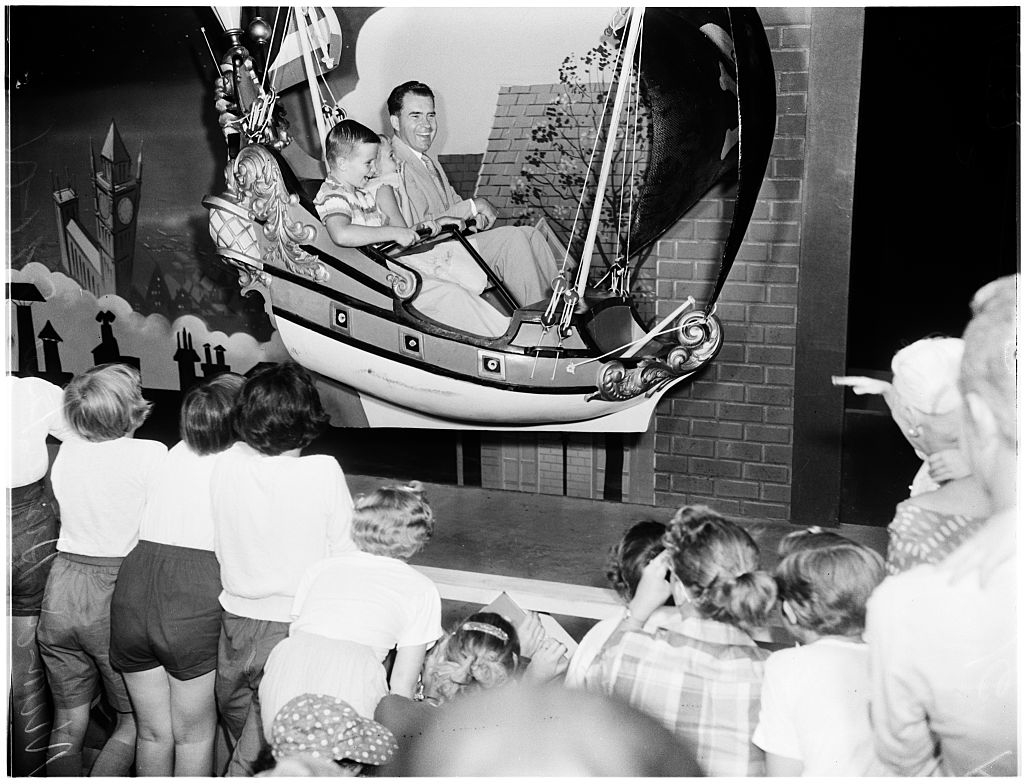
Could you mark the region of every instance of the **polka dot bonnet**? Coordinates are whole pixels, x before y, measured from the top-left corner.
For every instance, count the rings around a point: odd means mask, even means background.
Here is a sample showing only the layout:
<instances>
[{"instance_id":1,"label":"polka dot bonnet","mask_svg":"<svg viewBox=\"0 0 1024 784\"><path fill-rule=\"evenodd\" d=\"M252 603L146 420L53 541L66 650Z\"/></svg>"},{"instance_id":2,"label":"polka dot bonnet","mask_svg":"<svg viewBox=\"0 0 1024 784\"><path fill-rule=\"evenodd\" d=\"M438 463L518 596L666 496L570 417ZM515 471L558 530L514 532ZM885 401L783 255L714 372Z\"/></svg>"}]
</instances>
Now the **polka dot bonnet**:
<instances>
[{"instance_id":1,"label":"polka dot bonnet","mask_svg":"<svg viewBox=\"0 0 1024 784\"><path fill-rule=\"evenodd\" d=\"M390 761L398 747L392 732L379 723L361 716L347 702L331 696L318 694L304 694L290 700L277 714L272 724L270 741L275 759L302 754L333 760L349 760L372 765L380 765Z\"/></svg>"}]
</instances>

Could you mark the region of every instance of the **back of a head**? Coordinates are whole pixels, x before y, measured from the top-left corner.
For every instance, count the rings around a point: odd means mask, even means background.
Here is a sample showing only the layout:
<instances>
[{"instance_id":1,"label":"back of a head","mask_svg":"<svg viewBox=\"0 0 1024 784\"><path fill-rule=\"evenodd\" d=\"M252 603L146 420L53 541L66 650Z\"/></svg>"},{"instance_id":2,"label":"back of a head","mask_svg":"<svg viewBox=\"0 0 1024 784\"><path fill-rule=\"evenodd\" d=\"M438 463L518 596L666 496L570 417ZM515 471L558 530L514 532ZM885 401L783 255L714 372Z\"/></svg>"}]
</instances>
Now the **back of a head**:
<instances>
[{"instance_id":1,"label":"back of a head","mask_svg":"<svg viewBox=\"0 0 1024 784\"><path fill-rule=\"evenodd\" d=\"M775 600L775 583L771 576L759 569L759 552L756 543L744 529L704 506L688 506L680 509L669 524L665 539L666 549L672 553L673 572L687 590L697 611L704 617L748 629L765 624Z\"/></svg>"},{"instance_id":2,"label":"back of a head","mask_svg":"<svg viewBox=\"0 0 1024 784\"><path fill-rule=\"evenodd\" d=\"M921 414L937 416L957 411L962 404L957 384L964 350L964 341L958 338L937 337L918 340L898 351L892 359L893 389L899 401Z\"/></svg>"},{"instance_id":3,"label":"back of a head","mask_svg":"<svg viewBox=\"0 0 1024 784\"><path fill-rule=\"evenodd\" d=\"M354 503L351 536L358 548L363 552L404 560L413 556L429 542L434 529L434 516L431 508L423 496L423 488L418 482L403 486L390 485L358 497Z\"/></svg>"},{"instance_id":4,"label":"back of a head","mask_svg":"<svg viewBox=\"0 0 1024 784\"><path fill-rule=\"evenodd\" d=\"M272 456L307 446L321 433L329 419L323 408L311 376L307 370L292 361L266 367L246 380L240 392L235 413L235 428L237 435L251 447L263 454Z\"/></svg>"},{"instance_id":5,"label":"back of a head","mask_svg":"<svg viewBox=\"0 0 1024 784\"><path fill-rule=\"evenodd\" d=\"M245 381L244 377L235 373L226 372L206 380L190 389L183 400L179 420L179 435L191 451L199 455L215 454L228 448L235 441L234 422L234 410L241 389Z\"/></svg>"},{"instance_id":6,"label":"back of a head","mask_svg":"<svg viewBox=\"0 0 1024 784\"><path fill-rule=\"evenodd\" d=\"M417 776L698 776L703 774L689 751L668 729L638 710L603 695L555 687L537 689L520 686L473 694L435 713L418 737L398 754L396 775Z\"/></svg>"},{"instance_id":7,"label":"back of a head","mask_svg":"<svg viewBox=\"0 0 1024 784\"><path fill-rule=\"evenodd\" d=\"M84 440L95 442L108 441L125 436L137 429L148 417L152 404L142 397L140 373L136 368L122 363L108 363L91 368L75 376L65 388L63 397L65 418L73 431Z\"/></svg>"},{"instance_id":8,"label":"back of a head","mask_svg":"<svg viewBox=\"0 0 1024 784\"><path fill-rule=\"evenodd\" d=\"M777 554L780 559L799 551L809 549L816 549L833 545L849 543L851 540L831 531L824 530L816 526L789 533L780 540L777 549Z\"/></svg>"},{"instance_id":9,"label":"back of a head","mask_svg":"<svg viewBox=\"0 0 1024 784\"><path fill-rule=\"evenodd\" d=\"M853 636L863 632L867 600L885 576L884 561L874 550L850 541L818 548L809 548L793 552L781 561L774 572L780 598L792 612L797 625L821 635Z\"/></svg>"},{"instance_id":10,"label":"back of a head","mask_svg":"<svg viewBox=\"0 0 1024 784\"><path fill-rule=\"evenodd\" d=\"M1006 443L1015 447L1017 436L1016 404L1017 400L1016 332L1017 328L1017 306L1019 274L1001 278L986 285L975 294L971 304L973 316L964 333L965 348L959 379L960 387L965 394L976 394L986 403L996 418L1000 435Z\"/></svg>"},{"instance_id":11,"label":"back of a head","mask_svg":"<svg viewBox=\"0 0 1024 784\"><path fill-rule=\"evenodd\" d=\"M633 597L645 566L658 554L664 550L663 538L666 530L665 524L652 520L643 520L634 524L624 533L622 538L612 549L606 571L606 575L611 586L626 603Z\"/></svg>"}]
</instances>

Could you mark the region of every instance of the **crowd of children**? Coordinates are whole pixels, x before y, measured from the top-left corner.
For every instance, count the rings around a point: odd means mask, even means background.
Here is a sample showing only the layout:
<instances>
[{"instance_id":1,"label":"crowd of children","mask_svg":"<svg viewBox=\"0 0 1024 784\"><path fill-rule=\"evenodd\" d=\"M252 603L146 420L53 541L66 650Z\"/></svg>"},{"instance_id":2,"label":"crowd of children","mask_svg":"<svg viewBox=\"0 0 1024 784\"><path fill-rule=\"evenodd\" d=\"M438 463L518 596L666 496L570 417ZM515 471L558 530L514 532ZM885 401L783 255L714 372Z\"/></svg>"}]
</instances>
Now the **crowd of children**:
<instances>
[{"instance_id":1,"label":"crowd of children","mask_svg":"<svg viewBox=\"0 0 1024 784\"><path fill-rule=\"evenodd\" d=\"M888 577L881 555L836 533L812 529L784 537L773 573L762 570L758 544L742 526L703 506L683 506L666 525L649 519L631 526L613 549L607 577L625 604L622 612L592 628L569 663L564 646L545 635L535 614L517 625L493 611L472 614L446 633L441 624L441 598L432 581L406 563L430 541L436 521L419 484L387 486L353 500L336 459L302 453L328 422L311 376L293 362L270 366L244 378L230 373L203 381L184 395L176 446L132 437L150 413L136 369L118 363L96 367L74 377L61 395L36 379L9 379L21 466L12 500L15 534L11 613L40 621L14 627L38 648L54 706L44 766L47 776L84 776L83 748L95 700L102 694L116 719L89 775L244 775L561 773L643 775L675 764L678 775L783 776L1008 773L1017 770L1015 628L1012 606L1014 512L1006 459L1015 446L1013 363L1007 359L1015 316L1015 281L1002 281L978 301L959 386L964 398L964 463L987 494L991 523L964 533L950 554ZM595 723L560 739L558 751L544 757L526 747L496 759L479 752L452 756L443 744L486 747L494 737L531 736L543 722L586 717ZM42 481L47 435L63 439L50 473L61 525ZM796 645L763 645L758 635L775 618ZM967 636L939 627L953 617ZM227 749L218 755L217 725L223 728Z\"/></svg>"}]
</instances>

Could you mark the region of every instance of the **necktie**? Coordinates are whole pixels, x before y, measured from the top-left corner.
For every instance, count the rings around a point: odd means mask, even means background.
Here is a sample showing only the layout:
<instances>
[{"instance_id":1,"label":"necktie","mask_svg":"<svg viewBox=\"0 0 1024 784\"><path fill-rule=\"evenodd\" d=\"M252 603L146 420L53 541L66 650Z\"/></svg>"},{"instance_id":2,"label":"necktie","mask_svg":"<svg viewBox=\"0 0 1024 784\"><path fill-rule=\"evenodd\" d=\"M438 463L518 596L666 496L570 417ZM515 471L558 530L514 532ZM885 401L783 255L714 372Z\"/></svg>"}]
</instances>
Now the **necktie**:
<instances>
[{"instance_id":1,"label":"necktie","mask_svg":"<svg viewBox=\"0 0 1024 784\"><path fill-rule=\"evenodd\" d=\"M441 175L433 161L427 156L423 154L422 159L428 172L431 176L442 201L447 202L447 195Z\"/></svg>"}]
</instances>

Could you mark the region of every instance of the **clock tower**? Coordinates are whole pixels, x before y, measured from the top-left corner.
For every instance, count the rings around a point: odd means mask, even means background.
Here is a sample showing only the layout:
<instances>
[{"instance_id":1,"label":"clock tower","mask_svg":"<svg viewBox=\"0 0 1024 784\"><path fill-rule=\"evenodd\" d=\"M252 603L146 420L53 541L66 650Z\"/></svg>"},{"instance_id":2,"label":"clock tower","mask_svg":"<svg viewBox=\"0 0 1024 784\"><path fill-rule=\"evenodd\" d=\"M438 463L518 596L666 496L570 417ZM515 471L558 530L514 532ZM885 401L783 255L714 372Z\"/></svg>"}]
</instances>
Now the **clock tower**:
<instances>
[{"instance_id":1,"label":"clock tower","mask_svg":"<svg viewBox=\"0 0 1024 784\"><path fill-rule=\"evenodd\" d=\"M142 178L142 152L140 147L136 174L132 173L131 159L113 120L100 154L100 167L93 161L96 208L96 239L103 261L103 266L113 270L116 294L131 302L137 218Z\"/></svg>"}]
</instances>

